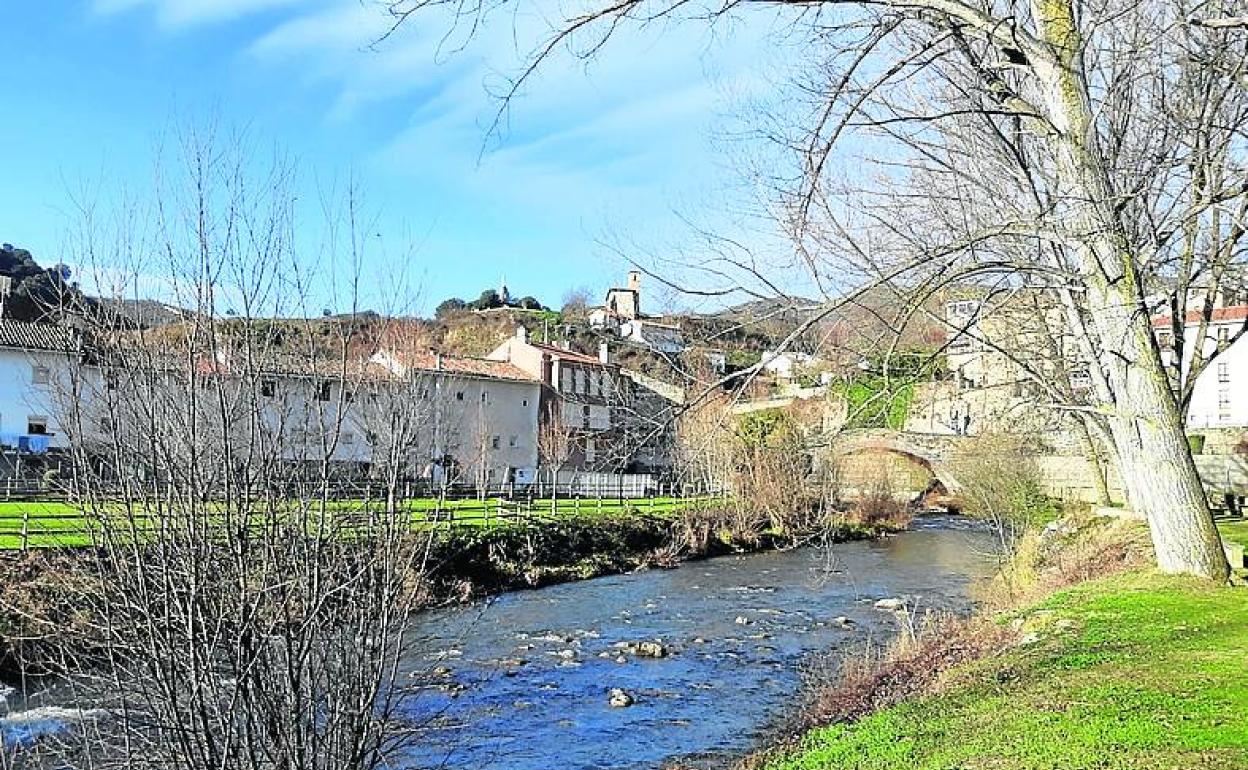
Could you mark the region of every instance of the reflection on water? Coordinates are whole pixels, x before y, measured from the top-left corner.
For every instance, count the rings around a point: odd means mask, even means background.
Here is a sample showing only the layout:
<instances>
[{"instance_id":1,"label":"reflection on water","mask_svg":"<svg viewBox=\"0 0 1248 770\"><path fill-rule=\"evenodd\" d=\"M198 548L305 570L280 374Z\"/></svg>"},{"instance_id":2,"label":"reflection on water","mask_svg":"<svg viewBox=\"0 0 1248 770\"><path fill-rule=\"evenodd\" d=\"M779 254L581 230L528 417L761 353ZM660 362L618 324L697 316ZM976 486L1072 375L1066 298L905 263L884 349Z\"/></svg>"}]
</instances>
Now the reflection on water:
<instances>
[{"instance_id":1,"label":"reflection on water","mask_svg":"<svg viewBox=\"0 0 1248 770\"><path fill-rule=\"evenodd\" d=\"M928 519L911 532L881 541L711 560L668 571L651 571L509 594L485 604L427 615L409 673L433 680L410 705L406 717L422 727L419 745L403 758L408 768L656 768L678 757L746 749L795 692L801 658L814 651L851 648L869 638L884 639L896 632L896 618L871 606L878 597L903 597L920 609L966 609L968 583L992 570L991 536L952 519ZM646 638L661 640L670 653L662 659L635 658L620 647ZM611 708L607 694L612 688L623 688L637 698L630 708ZM856 623L849 632L829 621L844 614Z\"/></svg>"}]
</instances>

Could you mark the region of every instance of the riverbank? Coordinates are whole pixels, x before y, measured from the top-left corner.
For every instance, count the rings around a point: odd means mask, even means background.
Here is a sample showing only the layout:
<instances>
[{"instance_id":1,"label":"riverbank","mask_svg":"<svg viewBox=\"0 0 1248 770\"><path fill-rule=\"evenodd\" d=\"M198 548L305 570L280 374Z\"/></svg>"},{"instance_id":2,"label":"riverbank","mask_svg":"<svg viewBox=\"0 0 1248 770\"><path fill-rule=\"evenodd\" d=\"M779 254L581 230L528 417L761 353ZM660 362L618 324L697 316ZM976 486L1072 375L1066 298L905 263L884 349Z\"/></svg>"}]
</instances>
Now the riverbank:
<instances>
[{"instance_id":1,"label":"riverbank","mask_svg":"<svg viewBox=\"0 0 1248 770\"><path fill-rule=\"evenodd\" d=\"M745 553L797 546L813 537L825 543L867 539L898 529L894 522L856 523L846 520L827 521L818 530L784 531L758 526L744 526L733 506L722 501L703 501L696 505L659 507L644 502L636 507L601 510L590 504L549 517L496 519L487 527L475 519L413 534L428 554L421 580L425 607L454 604L494 594L652 568L671 568L682 562L735 553ZM92 594L100 589L103 579L94 572L96 561L88 548L0 552L0 681L18 679L22 674L58 670L67 658L91 655L99 619L92 616Z\"/></svg>"},{"instance_id":2,"label":"riverbank","mask_svg":"<svg viewBox=\"0 0 1248 770\"><path fill-rule=\"evenodd\" d=\"M849 671L812 696L799 735L743 763L748 767L775 770L992 767L1001 770L1044 768L1160 770L1179 767L1248 768L1248 588L1216 586L1199 580L1163 575L1139 563L1142 525L1082 524L1061 547L1050 547L1042 559L1024 552L1022 569L997 581L1013 580L1021 592L1012 600L937 637L902 645L866 671Z\"/></svg>"}]
</instances>

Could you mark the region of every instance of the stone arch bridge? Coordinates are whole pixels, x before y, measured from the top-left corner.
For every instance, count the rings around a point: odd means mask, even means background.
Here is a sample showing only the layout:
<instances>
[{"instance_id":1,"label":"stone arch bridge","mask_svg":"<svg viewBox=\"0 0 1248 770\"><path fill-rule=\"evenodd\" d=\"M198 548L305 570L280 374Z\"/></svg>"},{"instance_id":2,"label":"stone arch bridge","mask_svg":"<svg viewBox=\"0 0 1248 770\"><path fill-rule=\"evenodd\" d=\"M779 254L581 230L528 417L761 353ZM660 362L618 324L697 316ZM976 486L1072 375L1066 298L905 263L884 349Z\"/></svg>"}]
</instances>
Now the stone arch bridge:
<instances>
[{"instance_id":1,"label":"stone arch bridge","mask_svg":"<svg viewBox=\"0 0 1248 770\"><path fill-rule=\"evenodd\" d=\"M829 461L837 461L849 458L865 458L874 455L882 458L898 458L927 473L930 479L938 481L948 493L956 493L962 489L950 466L952 450L964 437L913 433L883 429L853 429L825 435L822 443L822 456Z\"/></svg>"}]
</instances>

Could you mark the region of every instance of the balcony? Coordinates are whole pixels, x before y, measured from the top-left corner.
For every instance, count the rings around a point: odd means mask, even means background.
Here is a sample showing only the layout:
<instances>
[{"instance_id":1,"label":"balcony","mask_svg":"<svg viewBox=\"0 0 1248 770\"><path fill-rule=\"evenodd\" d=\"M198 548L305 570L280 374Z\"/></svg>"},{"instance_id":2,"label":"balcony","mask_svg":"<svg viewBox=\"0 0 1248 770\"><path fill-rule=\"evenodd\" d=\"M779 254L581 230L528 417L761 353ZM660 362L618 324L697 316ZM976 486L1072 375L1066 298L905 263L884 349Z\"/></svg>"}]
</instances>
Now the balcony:
<instances>
[{"instance_id":1,"label":"balcony","mask_svg":"<svg viewBox=\"0 0 1248 770\"><path fill-rule=\"evenodd\" d=\"M7 450L15 450L21 453L36 454L46 453L49 449L52 436L47 434L22 434L0 433L0 446Z\"/></svg>"}]
</instances>

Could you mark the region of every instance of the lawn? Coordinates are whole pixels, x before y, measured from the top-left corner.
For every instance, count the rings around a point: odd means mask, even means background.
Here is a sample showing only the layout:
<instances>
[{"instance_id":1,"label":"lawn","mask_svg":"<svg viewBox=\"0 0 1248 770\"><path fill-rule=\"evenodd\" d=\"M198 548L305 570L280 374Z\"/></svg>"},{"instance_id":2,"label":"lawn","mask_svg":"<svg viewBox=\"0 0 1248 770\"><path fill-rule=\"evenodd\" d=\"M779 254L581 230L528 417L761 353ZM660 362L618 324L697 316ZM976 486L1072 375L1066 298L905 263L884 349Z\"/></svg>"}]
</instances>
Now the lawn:
<instances>
[{"instance_id":1,"label":"lawn","mask_svg":"<svg viewBox=\"0 0 1248 770\"><path fill-rule=\"evenodd\" d=\"M765 764L766 770L858 769L984 770L1157 770L1177 768L1248 769L1248 588L1218 587L1196 580L1147 573L1121 575L1087 583L1060 593L1025 613L1038 630L1039 640L998 657L953 670L938 693L883 710L852 724L819 729L807 735L800 747Z\"/></svg>"},{"instance_id":2,"label":"lawn","mask_svg":"<svg viewBox=\"0 0 1248 770\"><path fill-rule=\"evenodd\" d=\"M662 497L639 499L557 499L553 506L550 499L528 501L506 501L498 498L455 500L418 499L407 501L406 507L412 514L413 526L428 526L432 521L450 526L492 526L530 519L544 520L575 516L618 515L633 512L659 516L672 515L684 508L710 498L680 498ZM91 521L81 510L66 502L24 501L0 502L0 550L21 549L25 530L27 547L71 547L91 545ZM331 510L342 512L358 511L360 500L331 500Z\"/></svg>"},{"instance_id":3,"label":"lawn","mask_svg":"<svg viewBox=\"0 0 1248 770\"><path fill-rule=\"evenodd\" d=\"M1218 522L1218 527L1225 541L1237 543L1248 549L1248 519L1240 520L1224 520Z\"/></svg>"}]
</instances>

